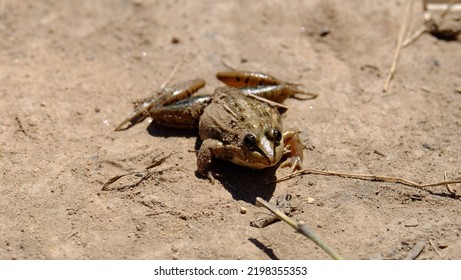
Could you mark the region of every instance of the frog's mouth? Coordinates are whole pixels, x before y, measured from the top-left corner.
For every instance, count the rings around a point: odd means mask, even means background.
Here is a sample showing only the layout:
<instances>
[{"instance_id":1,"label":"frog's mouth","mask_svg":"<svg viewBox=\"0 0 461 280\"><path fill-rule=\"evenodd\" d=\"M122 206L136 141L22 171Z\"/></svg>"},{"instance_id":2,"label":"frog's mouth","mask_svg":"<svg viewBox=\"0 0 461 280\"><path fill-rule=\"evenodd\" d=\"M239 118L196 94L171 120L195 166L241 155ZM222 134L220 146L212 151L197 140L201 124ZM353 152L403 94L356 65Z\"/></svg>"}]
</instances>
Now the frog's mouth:
<instances>
[{"instance_id":1,"label":"frog's mouth","mask_svg":"<svg viewBox=\"0 0 461 280\"><path fill-rule=\"evenodd\" d=\"M255 151L267 160L267 165L265 166L271 166L277 163L278 162L277 153L277 143L271 141L265 137L262 137L255 148L256 148Z\"/></svg>"}]
</instances>

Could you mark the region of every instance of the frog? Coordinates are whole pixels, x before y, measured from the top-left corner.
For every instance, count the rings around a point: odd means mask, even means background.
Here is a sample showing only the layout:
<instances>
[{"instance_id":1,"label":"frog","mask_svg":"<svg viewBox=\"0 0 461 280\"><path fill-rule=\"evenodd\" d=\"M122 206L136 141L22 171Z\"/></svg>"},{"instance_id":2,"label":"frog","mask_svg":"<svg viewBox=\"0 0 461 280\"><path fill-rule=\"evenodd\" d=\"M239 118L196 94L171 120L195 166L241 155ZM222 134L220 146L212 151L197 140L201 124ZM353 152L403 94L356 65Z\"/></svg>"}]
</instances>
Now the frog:
<instances>
[{"instance_id":1,"label":"frog","mask_svg":"<svg viewBox=\"0 0 461 280\"><path fill-rule=\"evenodd\" d=\"M226 85L216 88L213 94L204 95L196 94L207 83L202 79L196 79L167 86L150 96L134 102L134 111L115 128L116 131L125 130L151 116L154 125L179 129L197 130L201 143L200 147L197 153L197 175L207 178L213 183L215 177L211 170L215 158L253 169L264 169L280 164L280 166L291 166L291 172L302 168L303 156L303 146L298 131L293 129L283 130L282 115L288 108L281 103L290 96L301 99L300 95L308 96L315 99L315 94L308 93L298 89L298 84L284 82L270 75L258 72L238 71L217 72L216 77ZM286 153L289 158L281 162Z\"/></svg>"}]
</instances>

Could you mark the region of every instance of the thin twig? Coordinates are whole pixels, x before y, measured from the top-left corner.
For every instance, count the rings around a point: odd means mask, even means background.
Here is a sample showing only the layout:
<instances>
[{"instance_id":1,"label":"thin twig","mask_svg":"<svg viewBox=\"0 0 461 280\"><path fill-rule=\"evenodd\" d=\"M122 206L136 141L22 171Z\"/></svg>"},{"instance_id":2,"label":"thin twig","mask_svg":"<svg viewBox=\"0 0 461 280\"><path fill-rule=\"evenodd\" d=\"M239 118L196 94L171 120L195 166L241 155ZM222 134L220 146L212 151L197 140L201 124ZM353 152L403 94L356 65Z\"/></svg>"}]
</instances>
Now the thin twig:
<instances>
[{"instance_id":1,"label":"thin twig","mask_svg":"<svg viewBox=\"0 0 461 280\"><path fill-rule=\"evenodd\" d=\"M152 164L151 164L143 169L142 170L134 171L115 176L109 179L103 184L102 191L106 191L113 190L108 187L120 179L127 176L135 174L137 176L142 177L138 181L130 185L117 188L117 190L122 191L128 188L130 188L138 186L142 181L146 180L156 173L155 171L151 171L150 168L151 169L158 166L162 164L170 157L175 153L173 153L169 154L169 155L158 158L160 156L158 155L152 160Z\"/></svg>"},{"instance_id":2,"label":"thin twig","mask_svg":"<svg viewBox=\"0 0 461 280\"><path fill-rule=\"evenodd\" d=\"M425 26L419 29L411 36L406 39L405 40L402 45L402 48L406 47L417 40L418 38L426 32L427 32L427 28Z\"/></svg>"},{"instance_id":3,"label":"thin twig","mask_svg":"<svg viewBox=\"0 0 461 280\"><path fill-rule=\"evenodd\" d=\"M233 66L222 58L221 57L221 62L223 66L232 71L238 71L235 69L237 68Z\"/></svg>"},{"instance_id":4,"label":"thin twig","mask_svg":"<svg viewBox=\"0 0 461 280\"><path fill-rule=\"evenodd\" d=\"M442 258L442 256L440 252L436 247L432 241L433 240L429 240L429 242L431 246L439 257Z\"/></svg>"},{"instance_id":5,"label":"thin twig","mask_svg":"<svg viewBox=\"0 0 461 280\"><path fill-rule=\"evenodd\" d=\"M449 252L449 247L447 250L446 248L447 252L443 255L441 254L440 250L438 250L434 243L433 244L432 240L429 240L429 242L431 246L439 257L442 259L445 259L447 256Z\"/></svg>"},{"instance_id":6,"label":"thin twig","mask_svg":"<svg viewBox=\"0 0 461 280\"><path fill-rule=\"evenodd\" d=\"M160 88L163 89L165 88L167 84L171 82L174 76L182 64L185 60L187 55L189 54L189 50L187 50L183 55L179 61L176 64L173 69L170 73L168 77L161 86Z\"/></svg>"},{"instance_id":7,"label":"thin twig","mask_svg":"<svg viewBox=\"0 0 461 280\"><path fill-rule=\"evenodd\" d=\"M448 192L453 196L457 195L456 194L456 191L448 184L444 185L446 186ZM447 173L445 170L444 175L444 179L445 181L449 180L447 178Z\"/></svg>"},{"instance_id":8,"label":"thin twig","mask_svg":"<svg viewBox=\"0 0 461 280\"><path fill-rule=\"evenodd\" d=\"M449 2L447 7L442 13L440 17L442 18L440 19L442 19L449 14L449 13L454 5L455 4L456 4L460 1L458 0L453 0Z\"/></svg>"},{"instance_id":9,"label":"thin twig","mask_svg":"<svg viewBox=\"0 0 461 280\"><path fill-rule=\"evenodd\" d=\"M403 42L402 48L403 48L409 45L414 42L423 34L429 31L427 25L422 27L415 32ZM443 20L448 14L451 10L454 5L459 1L457 0L452 0L445 9L440 16L440 19ZM432 19L429 14L428 14L428 18L424 19L426 23L432 20ZM426 11L426 5L424 8ZM429 12L425 11L425 14Z\"/></svg>"},{"instance_id":10,"label":"thin twig","mask_svg":"<svg viewBox=\"0 0 461 280\"><path fill-rule=\"evenodd\" d=\"M74 231L76 232L73 232L64 238L64 240L66 240L78 234L78 231Z\"/></svg>"},{"instance_id":11,"label":"thin twig","mask_svg":"<svg viewBox=\"0 0 461 280\"><path fill-rule=\"evenodd\" d=\"M29 137L31 137L26 130L23 125L21 120L19 116L15 116L15 119L20 131L25 135Z\"/></svg>"},{"instance_id":12,"label":"thin twig","mask_svg":"<svg viewBox=\"0 0 461 280\"><path fill-rule=\"evenodd\" d=\"M426 245L427 242L424 240L417 242L416 244L410 251L405 258L405 260L413 260L417 258L421 253Z\"/></svg>"},{"instance_id":13,"label":"thin twig","mask_svg":"<svg viewBox=\"0 0 461 280\"><path fill-rule=\"evenodd\" d=\"M267 183L270 184L280 182L302 175L309 174L329 176L335 176L363 180L385 182L395 183L410 186L421 189L438 186L452 184L461 183L461 178L450 180L445 180L445 181L426 184L419 184L410 180L402 178L387 176L367 174L360 174L348 173L315 169L307 168L292 173L288 175L282 177L273 182Z\"/></svg>"},{"instance_id":14,"label":"thin twig","mask_svg":"<svg viewBox=\"0 0 461 280\"><path fill-rule=\"evenodd\" d=\"M413 5L413 0L407 0L409 1L405 1L404 11L404 15L399 32L398 36L397 43L394 54L393 61L383 88L383 92L387 92L391 79L392 79L395 72L397 63L399 58L402 47L402 44L407 33L412 9Z\"/></svg>"},{"instance_id":15,"label":"thin twig","mask_svg":"<svg viewBox=\"0 0 461 280\"><path fill-rule=\"evenodd\" d=\"M315 243L329 255L336 260L341 260L344 258L333 249L326 244L323 240L319 238L313 230L303 223L297 222L289 217L284 213L276 207L270 204L258 196L255 200L274 214L278 216L280 219L288 224L296 230L311 240Z\"/></svg>"},{"instance_id":16,"label":"thin twig","mask_svg":"<svg viewBox=\"0 0 461 280\"><path fill-rule=\"evenodd\" d=\"M277 197L275 206L281 210L287 215L290 215L291 213L294 209L291 205L291 201L292 197L290 194L285 194ZM262 228L280 220L278 216L274 214L270 215L266 215L262 218L255 221L250 222L250 225L257 228Z\"/></svg>"}]
</instances>

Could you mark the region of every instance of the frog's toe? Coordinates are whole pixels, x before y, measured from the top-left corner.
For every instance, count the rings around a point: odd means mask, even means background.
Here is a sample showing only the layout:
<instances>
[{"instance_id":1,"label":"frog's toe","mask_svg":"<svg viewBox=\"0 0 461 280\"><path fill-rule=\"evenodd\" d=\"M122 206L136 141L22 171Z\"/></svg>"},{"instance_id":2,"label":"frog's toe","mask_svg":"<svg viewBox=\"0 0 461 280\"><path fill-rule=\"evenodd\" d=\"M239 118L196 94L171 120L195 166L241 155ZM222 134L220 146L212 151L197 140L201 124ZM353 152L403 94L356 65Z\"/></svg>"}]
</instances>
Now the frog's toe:
<instances>
[{"instance_id":1,"label":"frog's toe","mask_svg":"<svg viewBox=\"0 0 461 280\"><path fill-rule=\"evenodd\" d=\"M214 185L216 181L216 180L213 175L214 174L210 171L207 172L207 177L212 185Z\"/></svg>"},{"instance_id":2,"label":"frog's toe","mask_svg":"<svg viewBox=\"0 0 461 280\"><path fill-rule=\"evenodd\" d=\"M301 170L302 168L302 161L301 157L297 156L291 158L291 165L292 169L291 171L293 172L297 170Z\"/></svg>"},{"instance_id":3,"label":"frog's toe","mask_svg":"<svg viewBox=\"0 0 461 280\"><path fill-rule=\"evenodd\" d=\"M291 172L293 172L297 170L301 170L302 168L302 160L300 156L293 156L289 158L282 163L281 163L280 167L292 166L291 167Z\"/></svg>"}]
</instances>

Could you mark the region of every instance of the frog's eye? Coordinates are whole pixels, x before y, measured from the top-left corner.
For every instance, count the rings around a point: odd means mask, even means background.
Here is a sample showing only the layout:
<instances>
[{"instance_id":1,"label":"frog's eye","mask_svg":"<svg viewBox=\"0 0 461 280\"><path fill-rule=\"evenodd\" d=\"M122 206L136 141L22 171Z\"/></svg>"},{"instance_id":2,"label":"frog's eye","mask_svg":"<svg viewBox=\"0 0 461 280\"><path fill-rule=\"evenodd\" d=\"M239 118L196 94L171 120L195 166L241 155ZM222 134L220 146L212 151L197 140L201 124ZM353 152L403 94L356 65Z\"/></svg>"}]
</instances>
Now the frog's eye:
<instances>
[{"instance_id":1,"label":"frog's eye","mask_svg":"<svg viewBox=\"0 0 461 280\"><path fill-rule=\"evenodd\" d=\"M278 129L274 129L272 133L273 133L275 141L278 142L280 142L282 138L282 134L281 133Z\"/></svg>"},{"instance_id":2,"label":"frog's eye","mask_svg":"<svg viewBox=\"0 0 461 280\"><path fill-rule=\"evenodd\" d=\"M269 139L274 141L276 142L280 142L282 138L282 135L280 131L276 128L272 130L267 133L266 134Z\"/></svg>"},{"instance_id":3,"label":"frog's eye","mask_svg":"<svg viewBox=\"0 0 461 280\"><path fill-rule=\"evenodd\" d=\"M244 145L248 147L249 148L253 148L256 144L256 139L255 135L251 134L246 134L243 139L243 141Z\"/></svg>"}]
</instances>

